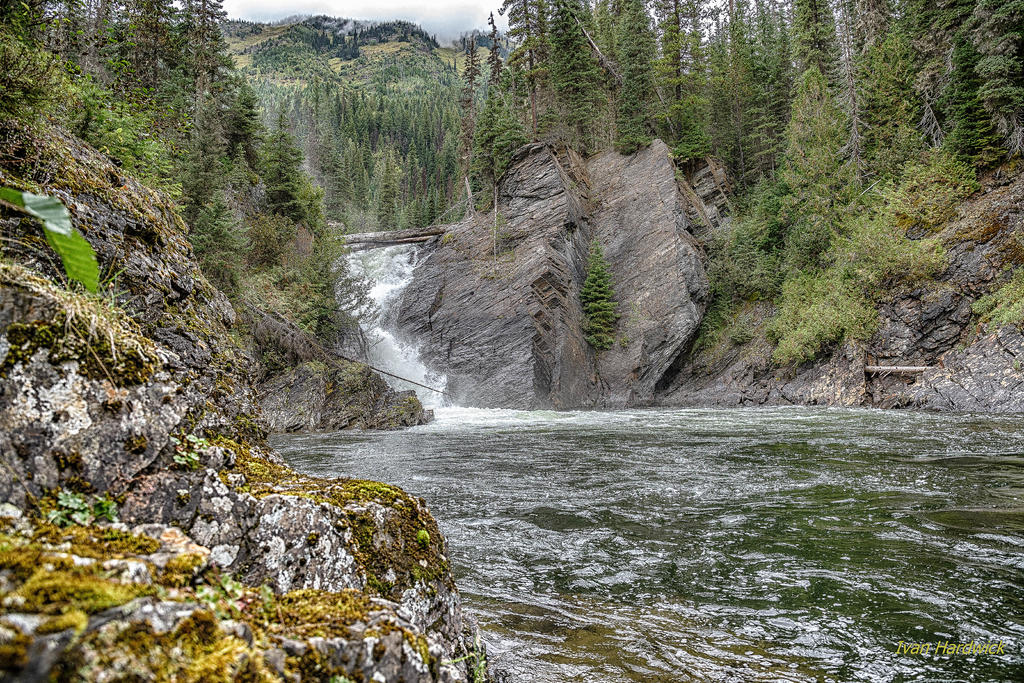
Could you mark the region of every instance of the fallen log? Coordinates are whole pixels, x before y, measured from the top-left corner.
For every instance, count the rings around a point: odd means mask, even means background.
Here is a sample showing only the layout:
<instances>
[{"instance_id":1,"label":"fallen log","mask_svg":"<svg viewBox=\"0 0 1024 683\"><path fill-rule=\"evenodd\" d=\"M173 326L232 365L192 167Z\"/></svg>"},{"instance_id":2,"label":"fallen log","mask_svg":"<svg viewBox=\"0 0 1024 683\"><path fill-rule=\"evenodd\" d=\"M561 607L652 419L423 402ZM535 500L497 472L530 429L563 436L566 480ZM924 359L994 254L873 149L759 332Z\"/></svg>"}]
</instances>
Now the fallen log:
<instances>
[{"instance_id":1,"label":"fallen log","mask_svg":"<svg viewBox=\"0 0 1024 683\"><path fill-rule=\"evenodd\" d=\"M343 236L347 244L372 243L377 244L400 243L409 240L415 240L424 241L432 237L444 234L449 226L433 226L426 228L418 228L396 231L388 231L348 234Z\"/></svg>"},{"instance_id":2,"label":"fallen log","mask_svg":"<svg viewBox=\"0 0 1024 683\"><path fill-rule=\"evenodd\" d=\"M928 366L895 366L873 365L866 365L863 371L867 374L894 374L898 375L917 374L922 373L931 368Z\"/></svg>"}]
</instances>

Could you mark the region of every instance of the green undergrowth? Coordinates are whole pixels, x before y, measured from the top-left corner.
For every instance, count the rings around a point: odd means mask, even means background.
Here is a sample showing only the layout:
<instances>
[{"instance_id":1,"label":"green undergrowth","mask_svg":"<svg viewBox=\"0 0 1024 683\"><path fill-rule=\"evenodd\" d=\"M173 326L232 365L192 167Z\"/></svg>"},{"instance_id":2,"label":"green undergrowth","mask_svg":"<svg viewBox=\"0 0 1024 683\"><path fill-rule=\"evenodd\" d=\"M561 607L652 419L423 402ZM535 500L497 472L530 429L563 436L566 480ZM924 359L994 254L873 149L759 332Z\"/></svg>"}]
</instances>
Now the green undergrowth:
<instances>
[{"instance_id":1,"label":"green undergrowth","mask_svg":"<svg viewBox=\"0 0 1024 683\"><path fill-rule=\"evenodd\" d=\"M699 354L727 343L740 346L754 338L754 329L740 318L757 301L774 301L774 315L765 328L774 362L780 365L808 362L842 341L868 339L877 329L879 303L892 295L934 281L948 263L938 231L954 217L961 203L979 187L973 167L940 150L933 150L907 163L895 180L881 180L849 198L842 209L811 223L794 205L792 190L783 180L764 181L743 200L730 231L711 244L710 276L713 298L693 349ZM815 235L800 232L804 224L817 226Z\"/></svg>"},{"instance_id":2,"label":"green undergrowth","mask_svg":"<svg viewBox=\"0 0 1024 683\"><path fill-rule=\"evenodd\" d=\"M64 290L22 267L0 262L0 288L16 290L38 297L49 310L40 319L10 324L5 333L9 348L0 366L0 376L4 376L17 364L26 362L42 349L48 351L48 360L55 365L68 361L77 361L83 374L92 379L109 381L116 386L129 386L146 382L162 364L153 342L141 334L136 324L118 307L98 297Z\"/></svg>"},{"instance_id":3,"label":"green undergrowth","mask_svg":"<svg viewBox=\"0 0 1024 683\"><path fill-rule=\"evenodd\" d=\"M1024 267L1018 267L1012 274L1008 281L987 295L980 298L973 304L973 311L982 321L997 326L1013 324L1020 326L1024 321Z\"/></svg>"}]
</instances>

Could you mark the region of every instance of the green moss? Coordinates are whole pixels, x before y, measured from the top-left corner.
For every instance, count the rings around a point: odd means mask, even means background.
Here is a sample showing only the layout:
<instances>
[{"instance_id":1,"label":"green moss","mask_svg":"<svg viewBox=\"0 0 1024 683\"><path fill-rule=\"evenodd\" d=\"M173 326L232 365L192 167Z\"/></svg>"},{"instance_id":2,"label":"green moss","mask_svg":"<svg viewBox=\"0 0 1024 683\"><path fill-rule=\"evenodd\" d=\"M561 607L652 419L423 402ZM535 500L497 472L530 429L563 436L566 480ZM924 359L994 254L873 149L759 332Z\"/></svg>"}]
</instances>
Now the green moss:
<instances>
[{"instance_id":1,"label":"green moss","mask_svg":"<svg viewBox=\"0 0 1024 683\"><path fill-rule=\"evenodd\" d=\"M51 618L44 622L37 628L36 633L41 634L46 634L62 632L69 629L74 629L76 633L80 633L85 630L88 623L88 616L82 610L72 610L68 612Z\"/></svg>"},{"instance_id":2,"label":"green moss","mask_svg":"<svg viewBox=\"0 0 1024 683\"><path fill-rule=\"evenodd\" d=\"M158 581L163 585L171 587L184 587L189 585L198 574L201 569L206 566L206 558L201 554L186 553L175 557L170 560L159 575Z\"/></svg>"},{"instance_id":3,"label":"green moss","mask_svg":"<svg viewBox=\"0 0 1024 683\"><path fill-rule=\"evenodd\" d=\"M430 668L431 658L429 651L429 645L425 636L421 634L412 634L406 631L404 637L413 650L417 652L424 663Z\"/></svg>"},{"instance_id":4,"label":"green moss","mask_svg":"<svg viewBox=\"0 0 1024 683\"><path fill-rule=\"evenodd\" d=\"M42 567L61 570L70 568L73 564L70 558L62 556L54 556L37 545L15 546L5 543L5 547L0 548L0 569L9 570L15 578L22 581L26 580Z\"/></svg>"},{"instance_id":5,"label":"green moss","mask_svg":"<svg viewBox=\"0 0 1024 683\"><path fill-rule=\"evenodd\" d=\"M135 435L125 441L124 446L126 452L138 455L143 454L146 450L148 446L148 441L146 437L142 435Z\"/></svg>"},{"instance_id":6,"label":"green moss","mask_svg":"<svg viewBox=\"0 0 1024 683\"><path fill-rule=\"evenodd\" d=\"M288 593L278 598L275 606L276 618L270 628L284 627L291 637L343 637L349 635L349 627L356 622L365 620L371 606L368 596L359 591L349 590L333 593L309 589L303 589Z\"/></svg>"},{"instance_id":7,"label":"green moss","mask_svg":"<svg viewBox=\"0 0 1024 683\"><path fill-rule=\"evenodd\" d=\"M172 632L161 634L153 633L145 623L136 623L116 631L117 625L87 634L61 661L55 678L59 680L78 679L78 673L86 663L84 653L90 653L90 664L100 669L154 673L157 680L176 681L183 683L202 683L208 681L279 681L266 670L261 657L241 640L221 632L217 618L208 610L198 610L178 624Z\"/></svg>"},{"instance_id":8,"label":"green moss","mask_svg":"<svg viewBox=\"0 0 1024 683\"><path fill-rule=\"evenodd\" d=\"M124 604L136 598L153 592L149 586L127 585L104 579L82 570L50 571L43 569L33 574L25 583L14 592L21 602L20 610L46 614L58 614L76 610L91 614Z\"/></svg>"},{"instance_id":9,"label":"green moss","mask_svg":"<svg viewBox=\"0 0 1024 683\"><path fill-rule=\"evenodd\" d=\"M63 528L48 524L39 524L33 538L35 541L55 545L70 543L74 555L96 558L108 558L114 555L147 555L157 552L161 546L160 542L150 537L110 528L74 526Z\"/></svg>"},{"instance_id":10,"label":"green moss","mask_svg":"<svg viewBox=\"0 0 1024 683\"><path fill-rule=\"evenodd\" d=\"M234 471L243 474L246 480L241 489L257 497L275 494L291 495L338 507L343 511L352 533L352 549L367 577L367 586L370 592L396 600L403 591L419 582L430 582L447 575L448 566L441 556L440 532L435 521L417 501L399 488L378 482L353 479L320 479L304 476L285 466L258 457L250 448L222 437L213 443L233 450L236 457ZM381 524L367 505L372 503L391 508ZM222 481L227 485L229 470L221 472ZM393 582L382 579L392 573L397 577ZM426 543L422 539L421 532L426 532Z\"/></svg>"},{"instance_id":11,"label":"green moss","mask_svg":"<svg viewBox=\"0 0 1024 683\"><path fill-rule=\"evenodd\" d=\"M0 642L0 671L16 671L21 669L28 663L27 650L33 639L20 633L20 631L16 631L6 642Z\"/></svg>"}]
</instances>

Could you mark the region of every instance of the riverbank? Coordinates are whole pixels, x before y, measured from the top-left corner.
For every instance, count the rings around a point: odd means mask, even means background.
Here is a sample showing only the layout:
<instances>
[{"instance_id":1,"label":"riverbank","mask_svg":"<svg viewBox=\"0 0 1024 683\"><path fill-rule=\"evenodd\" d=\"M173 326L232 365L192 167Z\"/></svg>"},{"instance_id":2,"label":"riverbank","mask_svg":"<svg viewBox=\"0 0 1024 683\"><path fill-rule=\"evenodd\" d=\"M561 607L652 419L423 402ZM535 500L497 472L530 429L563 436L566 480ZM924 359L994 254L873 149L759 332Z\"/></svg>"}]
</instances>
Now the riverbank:
<instances>
[{"instance_id":1,"label":"riverbank","mask_svg":"<svg viewBox=\"0 0 1024 683\"><path fill-rule=\"evenodd\" d=\"M102 273L117 274L94 295L67 283L35 220L0 207L5 260L0 265L0 463L5 471L0 490L0 672L16 680L97 680L127 670L143 679L196 681L354 678L428 682L483 680L487 665L471 620L464 619L448 558L448 546L424 500L388 484L340 476L320 480L294 473L267 444L259 381L264 375L249 342L260 343L259 321L241 315L199 270L174 200L135 181L104 155L57 127L0 122L0 184L58 197L95 252ZM391 427L423 421L422 407L414 396L398 394L361 364L345 363L331 381L330 425ZM283 337L301 351L303 336L292 325ZM278 324L262 337L283 338Z\"/></svg>"}]
</instances>

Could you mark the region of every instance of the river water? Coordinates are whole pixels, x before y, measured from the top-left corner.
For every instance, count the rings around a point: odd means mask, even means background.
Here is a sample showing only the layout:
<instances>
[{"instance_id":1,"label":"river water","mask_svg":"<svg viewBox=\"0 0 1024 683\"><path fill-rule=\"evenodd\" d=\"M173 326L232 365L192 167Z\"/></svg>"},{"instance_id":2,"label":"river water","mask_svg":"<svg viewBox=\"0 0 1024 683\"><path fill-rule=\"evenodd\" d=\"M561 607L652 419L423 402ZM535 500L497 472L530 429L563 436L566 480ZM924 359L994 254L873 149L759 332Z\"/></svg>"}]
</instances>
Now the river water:
<instances>
[{"instance_id":1,"label":"river water","mask_svg":"<svg viewBox=\"0 0 1024 683\"><path fill-rule=\"evenodd\" d=\"M444 533L466 609L481 624L492 659L516 681L757 681L1024 680L1024 424L1021 419L836 409L636 410L613 412L527 412L440 408L435 423L403 431L277 437L275 442L294 467L309 474L369 478L394 483L427 500ZM1003 641L1004 655L897 655L898 642Z\"/></svg>"}]
</instances>

